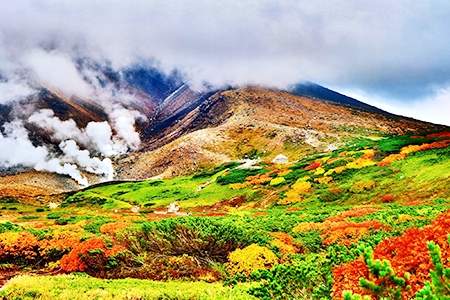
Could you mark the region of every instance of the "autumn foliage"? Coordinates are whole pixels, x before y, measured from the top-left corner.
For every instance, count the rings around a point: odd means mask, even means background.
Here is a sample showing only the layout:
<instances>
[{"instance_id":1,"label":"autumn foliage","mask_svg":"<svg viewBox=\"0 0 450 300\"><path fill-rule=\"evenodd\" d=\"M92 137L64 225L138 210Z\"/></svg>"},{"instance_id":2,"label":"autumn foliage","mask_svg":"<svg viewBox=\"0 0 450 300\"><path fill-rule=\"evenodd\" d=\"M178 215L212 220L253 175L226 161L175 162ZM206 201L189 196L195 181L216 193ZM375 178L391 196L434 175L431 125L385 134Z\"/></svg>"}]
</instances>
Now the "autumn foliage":
<instances>
[{"instance_id":1,"label":"autumn foliage","mask_svg":"<svg viewBox=\"0 0 450 300\"><path fill-rule=\"evenodd\" d=\"M66 255L60 260L61 269L66 272L86 271L94 266L87 262L91 261L98 265L104 266L109 257L113 256L124 249L120 246L108 247L103 239L99 238L92 238L77 245Z\"/></svg>"},{"instance_id":2,"label":"autumn foliage","mask_svg":"<svg viewBox=\"0 0 450 300\"><path fill-rule=\"evenodd\" d=\"M407 279L405 287L401 292L402 299L411 299L423 287L425 282L430 280L430 271L433 267L432 262L427 250L427 241L434 241L441 249L442 256L446 267L450 267L450 247L447 241L447 236L450 231L450 210L443 213L431 224L422 228L416 228L408 229L402 236L387 239L383 241L374 248L374 258L380 260L388 260L396 274ZM333 285L333 295L336 299L342 297L342 293L347 290L363 295L369 295L373 296L373 294L359 285L360 278L365 278L379 284L379 280L369 273L367 266L362 259L359 259L336 267L333 271L334 284Z\"/></svg>"}]
</instances>

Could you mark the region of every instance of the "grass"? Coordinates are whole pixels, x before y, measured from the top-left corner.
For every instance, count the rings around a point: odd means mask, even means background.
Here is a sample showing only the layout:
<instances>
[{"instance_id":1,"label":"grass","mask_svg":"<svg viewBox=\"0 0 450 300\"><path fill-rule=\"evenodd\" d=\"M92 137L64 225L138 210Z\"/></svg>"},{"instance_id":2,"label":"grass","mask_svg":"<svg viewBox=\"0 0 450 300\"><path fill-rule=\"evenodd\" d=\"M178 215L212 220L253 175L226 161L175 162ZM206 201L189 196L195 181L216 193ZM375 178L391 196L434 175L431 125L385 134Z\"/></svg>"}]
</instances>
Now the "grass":
<instances>
[{"instance_id":1,"label":"grass","mask_svg":"<svg viewBox=\"0 0 450 300\"><path fill-rule=\"evenodd\" d=\"M132 205L141 205L147 207L159 207L166 206L173 202L178 202L180 206L185 208L203 205L211 205L219 201L228 199L243 194L249 196L253 193L249 190L242 190L236 191L227 186L211 182L201 177L182 177L161 181L147 180L136 182L131 182L109 185L98 187L77 193L67 198L65 202L67 204L73 203L90 204L99 204L108 209L116 208L114 209L128 208Z\"/></svg>"},{"instance_id":2,"label":"grass","mask_svg":"<svg viewBox=\"0 0 450 300\"><path fill-rule=\"evenodd\" d=\"M131 279L104 280L82 275L35 276L34 276L27 275L16 277L9 281L4 287L0 293L0 295L6 299L37 299L42 300L59 299L63 300L100 299L104 300L113 299L195 299L214 299L218 300L233 299L241 300L248 299L256 299L245 292L245 286L240 286L233 288L225 287L220 283L216 283L177 281L159 282L147 280Z\"/></svg>"}]
</instances>

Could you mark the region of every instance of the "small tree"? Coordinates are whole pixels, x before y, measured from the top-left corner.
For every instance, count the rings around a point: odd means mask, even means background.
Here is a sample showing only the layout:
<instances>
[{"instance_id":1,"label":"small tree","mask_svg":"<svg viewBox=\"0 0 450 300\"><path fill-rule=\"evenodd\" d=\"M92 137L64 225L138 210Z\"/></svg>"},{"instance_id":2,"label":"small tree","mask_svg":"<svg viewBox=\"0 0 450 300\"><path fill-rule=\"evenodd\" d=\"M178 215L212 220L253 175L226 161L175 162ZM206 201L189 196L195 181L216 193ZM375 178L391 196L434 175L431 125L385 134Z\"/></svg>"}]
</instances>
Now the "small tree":
<instances>
[{"instance_id":1,"label":"small tree","mask_svg":"<svg viewBox=\"0 0 450 300\"><path fill-rule=\"evenodd\" d=\"M431 258L434 268L430 273L431 282L425 283L425 287L416 294L417 299L429 300L450 299L450 268L445 268L442 260L440 247L435 243L431 241L427 245ZM449 234L448 239L450 245L450 236Z\"/></svg>"}]
</instances>

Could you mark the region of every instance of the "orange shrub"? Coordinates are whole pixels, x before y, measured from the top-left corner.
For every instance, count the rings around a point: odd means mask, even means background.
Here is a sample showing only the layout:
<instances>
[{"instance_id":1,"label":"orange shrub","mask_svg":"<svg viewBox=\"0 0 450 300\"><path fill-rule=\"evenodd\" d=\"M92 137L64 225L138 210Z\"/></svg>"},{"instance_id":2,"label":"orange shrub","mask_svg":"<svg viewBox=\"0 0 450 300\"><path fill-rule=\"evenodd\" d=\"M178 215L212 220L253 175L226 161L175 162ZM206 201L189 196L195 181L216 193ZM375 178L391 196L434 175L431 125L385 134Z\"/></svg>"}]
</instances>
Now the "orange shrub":
<instances>
[{"instance_id":1,"label":"orange shrub","mask_svg":"<svg viewBox=\"0 0 450 300\"><path fill-rule=\"evenodd\" d=\"M297 253L299 250L297 246L294 241L294 238L290 235L286 233L282 232L274 232L270 234L275 239L271 241L271 245L275 246L279 250L281 254L286 255L290 254Z\"/></svg>"},{"instance_id":2,"label":"orange shrub","mask_svg":"<svg viewBox=\"0 0 450 300\"><path fill-rule=\"evenodd\" d=\"M389 203L393 202L395 198L394 197L392 194L386 194L382 196L381 199L383 203Z\"/></svg>"},{"instance_id":3,"label":"orange shrub","mask_svg":"<svg viewBox=\"0 0 450 300\"><path fill-rule=\"evenodd\" d=\"M329 245L336 243L348 246L356 242L371 231L379 230L383 229L387 229L388 227L377 221L366 221L358 223L354 222L346 221L340 221L336 222L325 222L326 227L322 232L321 236L324 244Z\"/></svg>"},{"instance_id":4,"label":"orange shrub","mask_svg":"<svg viewBox=\"0 0 450 300\"><path fill-rule=\"evenodd\" d=\"M404 159L406 156L406 154L391 154L381 160L377 165L380 166L385 166L391 164L392 162Z\"/></svg>"},{"instance_id":5,"label":"orange shrub","mask_svg":"<svg viewBox=\"0 0 450 300\"><path fill-rule=\"evenodd\" d=\"M126 228L130 225L128 222L118 221L120 222L109 223L103 224L100 228L100 232L107 235L112 236L114 236L116 233L117 232Z\"/></svg>"},{"instance_id":6,"label":"orange shrub","mask_svg":"<svg viewBox=\"0 0 450 300\"><path fill-rule=\"evenodd\" d=\"M61 232L53 234L52 238L47 238L39 241L40 254L45 257L51 260L52 258L57 257L61 255L70 251L73 247L79 243L81 236L78 232L69 231L67 232Z\"/></svg>"},{"instance_id":7,"label":"orange shrub","mask_svg":"<svg viewBox=\"0 0 450 300\"><path fill-rule=\"evenodd\" d=\"M450 231L450 209L440 215L429 225L422 228L414 228L406 230L401 236L387 239L383 241L374 248L374 259L386 259L390 261L392 267L396 274L403 277L407 273L408 275L406 284L410 287L402 290L402 299L412 299L417 292L423 287L425 282L430 280L429 274L432 267L432 262L427 250L427 241L434 241L441 249L441 253L445 267L450 267L450 246L447 241L447 237ZM363 277L372 280L378 280L368 273L368 269L363 260L359 259L352 262L347 263L334 268L333 273L333 298L342 299L342 291L349 290L355 293L370 295L369 291L362 289L359 284L359 278Z\"/></svg>"},{"instance_id":8,"label":"orange shrub","mask_svg":"<svg viewBox=\"0 0 450 300\"><path fill-rule=\"evenodd\" d=\"M119 246L115 246L111 248L107 247L104 240L100 238L92 238L77 245L67 254L61 259L60 263L62 270L66 272L87 271L88 267L92 267L85 263L88 257L92 255L98 256L96 261L99 263L106 263L107 258L116 254L124 249L123 247Z\"/></svg>"},{"instance_id":9,"label":"orange shrub","mask_svg":"<svg viewBox=\"0 0 450 300\"><path fill-rule=\"evenodd\" d=\"M358 207L354 207L348 210L342 212L334 216L329 217L325 220L328 221L335 221L333 222L345 220L346 218L357 217L365 216L366 215L371 214L378 211L379 209L374 207L368 206L360 206Z\"/></svg>"},{"instance_id":10,"label":"orange shrub","mask_svg":"<svg viewBox=\"0 0 450 300\"><path fill-rule=\"evenodd\" d=\"M400 153L396 154L393 154L389 155L381 160L378 164L380 166L385 166L395 161L401 160L405 158L408 154L420 151L424 151L434 149L445 148L449 146L450 144L450 139L443 140L430 143L426 143L419 145L409 145L401 148Z\"/></svg>"},{"instance_id":11,"label":"orange shrub","mask_svg":"<svg viewBox=\"0 0 450 300\"><path fill-rule=\"evenodd\" d=\"M268 173L264 173L266 174L261 174L247 177L247 183L251 185L259 185L267 183L271 181L272 180L272 176L271 178Z\"/></svg>"},{"instance_id":12,"label":"orange shrub","mask_svg":"<svg viewBox=\"0 0 450 300\"><path fill-rule=\"evenodd\" d=\"M31 261L37 258L39 254L38 251L39 246L38 241L34 235L25 231L20 232L5 232L0 234L0 261L9 261L13 262L24 261Z\"/></svg>"}]
</instances>

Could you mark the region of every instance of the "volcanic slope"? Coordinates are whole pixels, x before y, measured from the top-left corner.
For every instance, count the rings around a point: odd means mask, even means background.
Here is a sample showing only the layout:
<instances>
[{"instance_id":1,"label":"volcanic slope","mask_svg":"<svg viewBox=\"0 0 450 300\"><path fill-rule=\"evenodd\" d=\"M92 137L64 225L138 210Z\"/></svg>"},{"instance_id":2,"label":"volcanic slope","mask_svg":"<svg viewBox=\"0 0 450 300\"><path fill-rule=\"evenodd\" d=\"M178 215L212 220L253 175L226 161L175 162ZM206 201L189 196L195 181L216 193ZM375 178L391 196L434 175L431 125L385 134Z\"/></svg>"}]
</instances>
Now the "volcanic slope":
<instances>
[{"instance_id":1,"label":"volcanic slope","mask_svg":"<svg viewBox=\"0 0 450 300\"><path fill-rule=\"evenodd\" d=\"M346 106L307 97L296 96L287 92L256 87L248 87L217 92L201 102L184 116L148 136L142 150L118 161L116 165L117 177L121 179L140 179L154 176L167 177L190 173L231 160L249 159L258 157L264 160L269 161L279 154L283 154L291 160L320 151L332 150L352 139L363 137L376 139L389 135L417 134L421 132L443 131L446 127L386 113L369 112Z\"/></svg>"}]
</instances>

